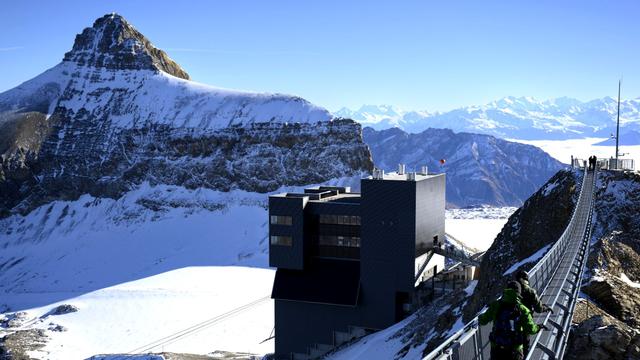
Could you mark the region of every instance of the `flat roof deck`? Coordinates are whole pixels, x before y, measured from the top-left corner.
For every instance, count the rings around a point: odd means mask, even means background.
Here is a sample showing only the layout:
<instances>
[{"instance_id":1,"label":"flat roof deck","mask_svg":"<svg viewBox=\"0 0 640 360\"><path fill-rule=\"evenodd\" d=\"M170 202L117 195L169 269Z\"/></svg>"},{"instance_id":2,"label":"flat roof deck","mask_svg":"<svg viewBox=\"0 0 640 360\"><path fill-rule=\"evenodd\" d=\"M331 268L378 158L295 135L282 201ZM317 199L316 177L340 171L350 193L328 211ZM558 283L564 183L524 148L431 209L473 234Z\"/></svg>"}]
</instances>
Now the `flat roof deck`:
<instances>
[{"instance_id":1,"label":"flat roof deck","mask_svg":"<svg viewBox=\"0 0 640 360\"><path fill-rule=\"evenodd\" d=\"M381 180L404 181L419 181L444 175L442 173L434 174L429 174L425 175L418 172L417 173L411 172L406 172L402 174L395 172L390 172L388 173L384 173L383 179L375 179L371 176L361 180ZM409 174L415 174L415 180L408 178Z\"/></svg>"}]
</instances>

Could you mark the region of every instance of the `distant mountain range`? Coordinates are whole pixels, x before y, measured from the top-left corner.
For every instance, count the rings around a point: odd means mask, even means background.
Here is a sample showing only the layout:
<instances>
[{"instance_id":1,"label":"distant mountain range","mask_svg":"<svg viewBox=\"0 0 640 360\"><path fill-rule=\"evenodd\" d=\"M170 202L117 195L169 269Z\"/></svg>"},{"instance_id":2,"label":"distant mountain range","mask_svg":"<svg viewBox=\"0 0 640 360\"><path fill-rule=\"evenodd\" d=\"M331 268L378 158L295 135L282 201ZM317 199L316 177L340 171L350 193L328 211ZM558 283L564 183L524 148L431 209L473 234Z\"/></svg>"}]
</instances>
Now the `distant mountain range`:
<instances>
[{"instance_id":1,"label":"distant mountain range","mask_svg":"<svg viewBox=\"0 0 640 360\"><path fill-rule=\"evenodd\" d=\"M378 130L396 127L411 133L419 133L428 128L447 128L457 132L467 132L487 134L503 138L534 140L547 140L592 137L608 137L615 132L617 105L617 101L610 97L584 102L566 97L542 101L529 97L506 97L482 106L469 106L445 112L407 111L388 105L365 105L356 111L344 108L334 112L334 116L352 119ZM640 131L640 98L621 101L621 128L625 131Z\"/></svg>"},{"instance_id":2,"label":"distant mountain range","mask_svg":"<svg viewBox=\"0 0 640 360\"><path fill-rule=\"evenodd\" d=\"M417 134L412 134L396 128L377 131L369 127L363 129L363 139L370 147L375 165L388 171L397 169L399 163L405 164L407 171L419 170L422 165L428 166L431 172L446 172L446 198L449 207L461 207L482 205L505 206L519 206L564 165L537 147L508 141L486 135L466 133L456 133L447 129L429 129ZM439 159L445 159L445 163L441 164Z\"/></svg>"}]
</instances>

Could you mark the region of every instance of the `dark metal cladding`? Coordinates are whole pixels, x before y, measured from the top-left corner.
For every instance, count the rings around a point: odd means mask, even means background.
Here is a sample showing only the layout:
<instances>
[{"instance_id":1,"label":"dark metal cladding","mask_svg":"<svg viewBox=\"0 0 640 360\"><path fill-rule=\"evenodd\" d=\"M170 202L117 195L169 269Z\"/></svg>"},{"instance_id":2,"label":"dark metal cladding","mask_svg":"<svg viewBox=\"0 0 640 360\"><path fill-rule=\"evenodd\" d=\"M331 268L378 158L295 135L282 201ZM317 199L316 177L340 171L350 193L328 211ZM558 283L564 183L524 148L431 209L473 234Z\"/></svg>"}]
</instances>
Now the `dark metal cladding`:
<instances>
[{"instance_id":1,"label":"dark metal cladding","mask_svg":"<svg viewBox=\"0 0 640 360\"><path fill-rule=\"evenodd\" d=\"M361 333L386 328L407 316L414 292L415 258L429 249L435 241L444 240L445 192L445 174L408 177L396 174L380 179L363 179L361 183L362 193L351 193L349 188L331 187L319 187L307 189L302 193L287 193L271 196L269 200L270 266L278 268L272 294L275 301L275 359L291 359L294 354L311 354L310 349L321 349L337 345L339 334L350 334L356 327Z\"/></svg>"}]
</instances>

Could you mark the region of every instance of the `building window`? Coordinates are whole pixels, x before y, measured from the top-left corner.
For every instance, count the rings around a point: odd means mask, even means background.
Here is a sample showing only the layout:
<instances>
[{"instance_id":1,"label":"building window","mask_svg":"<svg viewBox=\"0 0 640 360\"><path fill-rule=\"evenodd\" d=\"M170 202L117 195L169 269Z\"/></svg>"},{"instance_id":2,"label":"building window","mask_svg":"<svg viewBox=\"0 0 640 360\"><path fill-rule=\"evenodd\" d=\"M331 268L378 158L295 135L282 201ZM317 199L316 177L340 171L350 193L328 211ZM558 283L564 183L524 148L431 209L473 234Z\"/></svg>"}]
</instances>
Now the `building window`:
<instances>
[{"instance_id":1,"label":"building window","mask_svg":"<svg viewBox=\"0 0 640 360\"><path fill-rule=\"evenodd\" d=\"M275 225L292 225L292 218L291 216L271 215L270 218L270 224Z\"/></svg>"},{"instance_id":2,"label":"building window","mask_svg":"<svg viewBox=\"0 0 640 360\"><path fill-rule=\"evenodd\" d=\"M292 238L293 237L289 236L272 235L271 237L270 235L270 244L272 245L285 246L292 246Z\"/></svg>"},{"instance_id":3,"label":"building window","mask_svg":"<svg viewBox=\"0 0 640 360\"><path fill-rule=\"evenodd\" d=\"M350 236L338 236L324 235L320 235L318 243L321 246L329 246L352 247L360 247L360 237Z\"/></svg>"},{"instance_id":4,"label":"building window","mask_svg":"<svg viewBox=\"0 0 640 360\"><path fill-rule=\"evenodd\" d=\"M323 215L325 214L319 216L319 223L324 224L352 225L361 225L360 216L346 215Z\"/></svg>"}]
</instances>

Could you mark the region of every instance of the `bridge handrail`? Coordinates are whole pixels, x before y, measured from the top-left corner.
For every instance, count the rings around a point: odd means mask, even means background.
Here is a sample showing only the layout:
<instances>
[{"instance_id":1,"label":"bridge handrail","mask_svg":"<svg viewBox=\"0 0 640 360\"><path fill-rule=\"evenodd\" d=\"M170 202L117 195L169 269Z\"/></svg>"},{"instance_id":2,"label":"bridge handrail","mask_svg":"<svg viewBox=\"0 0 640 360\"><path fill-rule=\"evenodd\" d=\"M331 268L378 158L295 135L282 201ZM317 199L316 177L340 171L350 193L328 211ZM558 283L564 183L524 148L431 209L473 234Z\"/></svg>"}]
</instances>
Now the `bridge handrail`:
<instances>
[{"instance_id":1,"label":"bridge handrail","mask_svg":"<svg viewBox=\"0 0 640 360\"><path fill-rule=\"evenodd\" d=\"M548 271L549 266L544 266L550 257L554 257L555 262L551 268L555 270L557 264L560 260L559 255L559 250L562 246L562 254L566 247L567 239L575 226L575 218L578 210L584 200L582 195L586 186L587 186L586 181L588 170L585 168L578 200L574 208L568 225L558 240L546 254L527 272L530 280L530 285L539 293L541 289L537 275L541 268L547 271L547 276L542 284L546 285L546 281L553 274Z\"/></svg>"},{"instance_id":2,"label":"bridge handrail","mask_svg":"<svg viewBox=\"0 0 640 360\"><path fill-rule=\"evenodd\" d=\"M537 264L529 270L528 274L530 278L530 285L539 292L540 290L538 272L542 267L542 264L547 262L549 258L553 258L555 262L553 267L554 271L550 272L547 266L543 268L547 279L551 277L557 268L557 264L560 260L558 249L562 248L563 253L565 249L568 235L575 225L575 218L578 210L583 201L583 192L586 186L586 179L588 172L587 166L585 166L578 200L573 210L572 215L566 228L560 237L546 254L539 260ZM487 309L487 305L479 311L477 315L460 329L454 333L444 342L428 354L423 360L432 360L443 354L456 342L458 342L465 333L469 332L468 337L475 333L479 328L478 316Z\"/></svg>"},{"instance_id":3,"label":"bridge handrail","mask_svg":"<svg viewBox=\"0 0 640 360\"><path fill-rule=\"evenodd\" d=\"M566 322L571 320L571 316L565 316L562 324L560 324L563 328L562 336L562 340L556 344L556 349L550 349L557 354L562 353L568 337L564 330L568 327ZM581 237L583 246L586 241L589 241L590 232L589 230L592 225L592 213L590 211L585 228L583 230ZM581 276L578 276L578 285L572 290L572 296L576 296L580 288ZM572 272L567 272L562 281L560 288L564 288ZM537 343L539 343L542 332L539 332L535 337L531 347L533 349L535 348ZM563 292L558 292L550 303L552 306L558 303L558 300L562 293ZM542 322L542 324L547 324L552 313L546 313ZM569 309L567 314L573 315L573 309L576 303L572 303L571 308ZM583 259L581 265L580 263L581 274L586 262ZM533 356L533 351L531 351L526 358L529 359ZM592 186L595 181L595 176L594 176L591 184L586 184ZM583 179L583 185L585 187L586 179ZM589 200L592 201L591 197Z\"/></svg>"}]
</instances>

